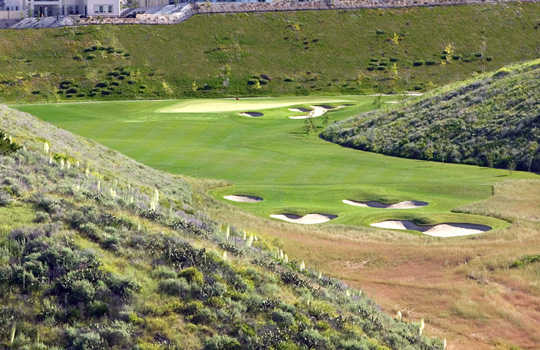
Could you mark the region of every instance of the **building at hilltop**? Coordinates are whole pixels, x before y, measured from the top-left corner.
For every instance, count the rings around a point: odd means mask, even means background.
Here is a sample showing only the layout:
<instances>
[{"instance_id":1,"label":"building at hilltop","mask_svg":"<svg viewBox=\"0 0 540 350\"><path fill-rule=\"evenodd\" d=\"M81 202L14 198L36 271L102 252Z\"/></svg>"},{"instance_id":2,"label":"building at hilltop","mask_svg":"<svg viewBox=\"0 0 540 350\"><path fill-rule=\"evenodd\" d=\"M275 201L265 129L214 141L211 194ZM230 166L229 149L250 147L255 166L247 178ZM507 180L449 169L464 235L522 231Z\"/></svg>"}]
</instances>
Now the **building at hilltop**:
<instances>
[{"instance_id":1,"label":"building at hilltop","mask_svg":"<svg viewBox=\"0 0 540 350\"><path fill-rule=\"evenodd\" d=\"M73 15L90 16L120 16L120 0L0 0L0 11L17 13L22 17L52 17Z\"/></svg>"}]
</instances>

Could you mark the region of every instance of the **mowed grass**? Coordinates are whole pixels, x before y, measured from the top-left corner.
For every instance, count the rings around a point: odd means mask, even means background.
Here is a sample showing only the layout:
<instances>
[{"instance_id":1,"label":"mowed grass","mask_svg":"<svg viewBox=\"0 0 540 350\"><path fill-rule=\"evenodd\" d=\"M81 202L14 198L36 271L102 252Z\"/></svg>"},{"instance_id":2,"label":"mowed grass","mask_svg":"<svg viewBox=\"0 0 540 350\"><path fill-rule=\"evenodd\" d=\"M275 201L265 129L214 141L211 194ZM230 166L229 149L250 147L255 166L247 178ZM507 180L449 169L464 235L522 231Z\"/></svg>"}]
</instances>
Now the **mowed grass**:
<instances>
[{"instance_id":1,"label":"mowed grass","mask_svg":"<svg viewBox=\"0 0 540 350\"><path fill-rule=\"evenodd\" d=\"M364 226L377 221L389 219L412 219L423 223L462 222L487 224L497 229L507 225L504 221L484 216L450 212L455 208L488 198L491 194L493 184L503 180L537 178L535 174L462 165L431 162L398 158L344 148L324 141L317 136L325 118L312 119L317 131L305 134L305 120L290 120L289 116L303 114L291 112L287 108L317 104L352 105L328 113L329 123L375 108L373 96L342 96L338 97L298 97L227 100L139 101L56 104L15 106L60 127L95 140L152 167L171 172L201 178L224 179L232 185L215 189L211 193L219 199L228 194L247 194L261 196L264 200L258 203L230 203L264 218L276 213L327 213L339 216L329 223ZM342 203L342 199L388 201L419 200L429 202L428 207L406 210L394 210L354 207ZM246 109L219 113L214 106L245 104ZM239 111L258 111L257 103L265 116L258 118L239 116ZM207 111L204 113L189 113L191 109ZM172 113L174 107L187 113ZM398 98L384 96L385 100Z\"/></svg>"}]
</instances>

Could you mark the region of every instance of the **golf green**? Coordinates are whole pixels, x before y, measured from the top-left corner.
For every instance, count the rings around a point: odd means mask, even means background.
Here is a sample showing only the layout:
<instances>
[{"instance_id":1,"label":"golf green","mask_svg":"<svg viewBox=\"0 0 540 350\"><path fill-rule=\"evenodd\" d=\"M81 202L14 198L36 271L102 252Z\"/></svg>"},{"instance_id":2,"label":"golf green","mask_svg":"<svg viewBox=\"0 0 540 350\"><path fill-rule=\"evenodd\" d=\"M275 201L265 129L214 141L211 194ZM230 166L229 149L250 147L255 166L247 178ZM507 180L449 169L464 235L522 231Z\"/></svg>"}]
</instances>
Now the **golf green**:
<instances>
[{"instance_id":1,"label":"golf green","mask_svg":"<svg viewBox=\"0 0 540 350\"><path fill-rule=\"evenodd\" d=\"M452 222L485 224L497 229L507 224L499 219L451 212L454 208L490 197L494 182L515 178L532 178L538 175L521 172L510 173L506 170L405 159L348 149L322 140L318 136L325 124L375 108L374 96L339 96L335 97L307 97L261 98L235 100L129 101L29 105L18 105L14 107L73 132L100 142L154 168L195 177L227 180L232 185L213 190L212 195L223 201L225 195L254 195L264 200L247 203L226 201L263 217L273 214L288 213L302 215L313 213L337 215L334 219L322 225L335 224L368 226L375 222L394 219L407 219L422 223ZM344 199L360 201L380 201L388 203L413 200L427 202L428 205L413 209L391 209L353 206L343 203ZM302 112L291 112L290 108L308 107L320 104L345 107L331 110L321 117L305 120L291 120L289 116L306 115ZM265 115L255 118L243 117L240 112L259 111ZM395 97L383 97L378 105L388 106L383 102L400 98Z\"/></svg>"}]
</instances>

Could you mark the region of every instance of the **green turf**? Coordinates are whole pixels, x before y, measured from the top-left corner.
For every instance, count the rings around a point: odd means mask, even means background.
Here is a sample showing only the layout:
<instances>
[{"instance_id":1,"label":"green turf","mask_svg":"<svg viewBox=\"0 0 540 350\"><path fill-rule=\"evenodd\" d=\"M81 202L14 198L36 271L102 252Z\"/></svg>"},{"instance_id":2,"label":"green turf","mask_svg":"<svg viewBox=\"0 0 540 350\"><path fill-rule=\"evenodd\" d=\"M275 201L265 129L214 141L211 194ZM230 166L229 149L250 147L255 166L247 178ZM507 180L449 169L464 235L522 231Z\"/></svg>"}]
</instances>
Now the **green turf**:
<instances>
[{"instance_id":1,"label":"green turf","mask_svg":"<svg viewBox=\"0 0 540 350\"><path fill-rule=\"evenodd\" d=\"M468 78L476 72L493 70L510 63L538 57L540 3L511 3L462 6L421 7L402 9L364 9L348 11L312 11L194 16L187 21L176 25L136 26L94 26L31 30L2 30L0 37L0 100L9 102L46 100L54 101L143 98L216 97L243 95L262 95L353 94L379 91L425 89ZM442 54L449 46L451 53ZM398 41L392 41L396 33Z\"/></svg>"},{"instance_id":2,"label":"green turf","mask_svg":"<svg viewBox=\"0 0 540 350\"><path fill-rule=\"evenodd\" d=\"M284 212L305 213L326 213L339 215L332 223L355 225L366 225L375 221L396 218L414 219L426 222L460 222L483 223L498 228L505 224L496 219L449 212L454 208L489 197L493 183L511 178L525 178L538 177L533 174L487 168L404 159L349 149L323 141L315 131L308 135L304 133L305 121L287 119L292 113L285 107L261 110L265 115L260 118L239 117L238 112L210 113L160 113L159 110L181 103L199 105L206 101L211 109L218 100L203 101L169 101L109 102L74 104L29 105L16 107L63 128L94 139L152 167L176 173L205 178L225 179L233 185L215 190L212 194L221 199L225 194L250 194L263 197L265 201L255 204L231 203L261 216ZM428 207L408 210L393 210L353 207L342 203L342 199L397 201L404 200L420 200L430 202ZM360 96L341 96L336 104L351 103L355 105L327 113L331 122L374 108L374 97ZM294 102L303 106L335 99L301 97L271 99L272 103ZM249 100L250 105L257 101L263 104L270 103L268 98ZM323 118L316 118L314 124L322 129Z\"/></svg>"}]
</instances>

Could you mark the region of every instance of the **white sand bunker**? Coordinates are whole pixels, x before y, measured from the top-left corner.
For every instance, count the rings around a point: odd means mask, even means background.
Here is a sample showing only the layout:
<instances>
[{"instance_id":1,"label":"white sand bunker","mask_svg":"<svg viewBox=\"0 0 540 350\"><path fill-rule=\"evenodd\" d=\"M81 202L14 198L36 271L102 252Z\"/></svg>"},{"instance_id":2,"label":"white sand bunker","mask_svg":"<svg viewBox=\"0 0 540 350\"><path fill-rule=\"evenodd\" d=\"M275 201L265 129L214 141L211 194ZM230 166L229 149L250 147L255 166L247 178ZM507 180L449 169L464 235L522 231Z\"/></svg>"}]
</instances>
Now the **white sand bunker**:
<instances>
[{"instance_id":1,"label":"white sand bunker","mask_svg":"<svg viewBox=\"0 0 540 350\"><path fill-rule=\"evenodd\" d=\"M262 117L264 114L260 112L244 112L239 114L242 116L244 116L254 118Z\"/></svg>"},{"instance_id":2,"label":"white sand bunker","mask_svg":"<svg viewBox=\"0 0 540 350\"><path fill-rule=\"evenodd\" d=\"M407 220L389 220L371 224L370 226L387 229L410 230L418 231L430 236L439 237L453 237L477 234L491 230L491 227L485 225L462 223L446 223L434 225L419 225Z\"/></svg>"},{"instance_id":3,"label":"white sand bunker","mask_svg":"<svg viewBox=\"0 0 540 350\"><path fill-rule=\"evenodd\" d=\"M313 109L306 115L298 116L289 116L290 119L306 119L319 117L323 115L330 110L334 110L337 109L342 108L345 106L340 106L334 107L327 105L316 105L312 106L309 106ZM303 110L299 108L297 109L293 108L288 110L292 111L303 112Z\"/></svg>"},{"instance_id":4,"label":"white sand bunker","mask_svg":"<svg viewBox=\"0 0 540 350\"><path fill-rule=\"evenodd\" d=\"M224 196L224 198L231 201L249 203L253 203L260 202L264 199L262 198L257 196L247 195L226 195L228 196Z\"/></svg>"},{"instance_id":5,"label":"white sand bunker","mask_svg":"<svg viewBox=\"0 0 540 350\"><path fill-rule=\"evenodd\" d=\"M343 200L342 202L349 205L361 207L383 208L386 209L413 209L429 205L427 202L419 201L404 201L392 204L387 204L376 201L365 201L363 202L351 200Z\"/></svg>"},{"instance_id":6,"label":"white sand bunker","mask_svg":"<svg viewBox=\"0 0 540 350\"><path fill-rule=\"evenodd\" d=\"M296 112L303 113L312 111L312 109L304 108L305 107L301 107L297 108L289 108L288 110L292 112Z\"/></svg>"},{"instance_id":7,"label":"white sand bunker","mask_svg":"<svg viewBox=\"0 0 540 350\"><path fill-rule=\"evenodd\" d=\"M337 217L337 215L323 214L317 213L309 214L301 216L294 214L285 213L283 214L274 214L270 215L270 217L292 223L303 224L318 224L322 223L327 222Z\"/></svg>"}]
</instances>

